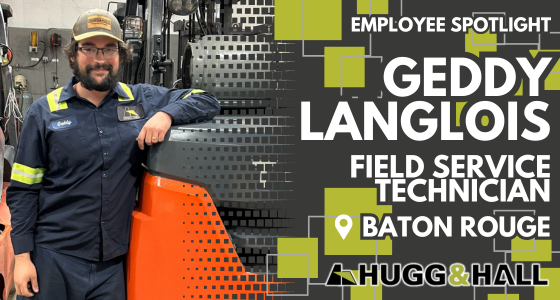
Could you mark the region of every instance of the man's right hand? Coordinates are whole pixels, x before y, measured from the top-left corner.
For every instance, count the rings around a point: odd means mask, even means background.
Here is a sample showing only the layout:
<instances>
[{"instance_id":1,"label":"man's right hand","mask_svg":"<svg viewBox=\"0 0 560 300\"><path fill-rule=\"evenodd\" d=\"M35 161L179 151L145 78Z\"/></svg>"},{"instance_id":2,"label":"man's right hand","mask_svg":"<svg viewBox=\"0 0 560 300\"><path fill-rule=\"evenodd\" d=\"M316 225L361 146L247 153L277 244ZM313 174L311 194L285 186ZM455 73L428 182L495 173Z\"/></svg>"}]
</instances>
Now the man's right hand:
<instances>
[{"instance_id":1,"label":"man's right hand","mask_svg":"<svg viewBox=\"0 0 560 300\"><path fill-rule=\"evenodd\" d=\"M39 292L36 269L34 265L31 261L29 252L15 255L15 259L14 282L15 286L17 295L28 297L34 296L34 294Z\"/></svg>"}]
</instances>

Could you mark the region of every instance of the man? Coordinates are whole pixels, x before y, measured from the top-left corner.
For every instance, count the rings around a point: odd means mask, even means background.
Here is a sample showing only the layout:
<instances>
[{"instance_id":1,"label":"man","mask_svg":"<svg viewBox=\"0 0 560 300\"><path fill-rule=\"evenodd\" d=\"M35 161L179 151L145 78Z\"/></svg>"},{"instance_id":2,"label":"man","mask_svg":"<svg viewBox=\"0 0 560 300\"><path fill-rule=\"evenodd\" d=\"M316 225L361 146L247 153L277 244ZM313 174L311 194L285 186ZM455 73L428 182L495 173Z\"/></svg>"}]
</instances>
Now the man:
<instances>
[{"instance_id":1,"label":"man","mask_svg":"<svg viewBox=\"0 0 560 300\"><path fill-rule=\"evenodd\" d=\"M131 53L121 39L122 34L117 19L106 11L95 9L82 14L73 28L72 41L64 48L75 76L65 86L36 101L30 108L25 120L13 169L12 180L7 192L7 202L12 215L12 241L16 258L14 279L18 298L31 297L35 299L126 299L124 261L128 248L131 217L141 172L141 159L144 146L161 142L171 125L211 119L219 108L218 99L201 90L171 90L149 85L129 86L116 81L123 64L130 59Z\"/></svg>"}]
</instances>

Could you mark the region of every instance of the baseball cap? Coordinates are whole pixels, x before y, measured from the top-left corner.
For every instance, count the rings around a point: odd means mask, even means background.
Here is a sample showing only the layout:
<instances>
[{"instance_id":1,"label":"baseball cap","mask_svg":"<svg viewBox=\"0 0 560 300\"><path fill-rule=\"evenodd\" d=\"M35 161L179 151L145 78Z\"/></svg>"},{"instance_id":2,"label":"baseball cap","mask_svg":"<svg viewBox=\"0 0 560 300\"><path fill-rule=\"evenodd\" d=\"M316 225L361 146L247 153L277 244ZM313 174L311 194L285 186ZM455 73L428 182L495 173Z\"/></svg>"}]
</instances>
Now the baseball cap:
<instances>
[{"instance_id":1,"label":"baseball cap","mask_svg":"<svg viewBox=\"0 0 560 300\"><path fill-rule=\"evenodd\" d=\"M107 36L119 41L119 42L123 42L122 37L122 31L118 21L114 15L106 11L99 9L93 9L83 13L78 19L75 24L72 31L72 38L78 41L95 36Z\"/></svg>"}]
</instances>

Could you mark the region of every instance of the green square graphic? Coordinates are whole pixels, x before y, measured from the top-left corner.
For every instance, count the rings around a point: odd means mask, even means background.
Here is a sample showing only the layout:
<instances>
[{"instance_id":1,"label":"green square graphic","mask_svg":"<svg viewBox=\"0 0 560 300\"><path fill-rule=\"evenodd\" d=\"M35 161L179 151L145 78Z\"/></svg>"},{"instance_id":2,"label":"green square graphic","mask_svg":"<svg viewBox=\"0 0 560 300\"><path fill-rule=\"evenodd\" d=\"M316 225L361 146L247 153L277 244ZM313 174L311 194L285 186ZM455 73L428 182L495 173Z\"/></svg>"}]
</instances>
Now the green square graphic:
<instances>
[{"instance_id":1,"label":"green square graphic","mask_svg":"<svg viewBox=\"0 0 560 300\"><path fill-rule=\"evenodd\" d=\"M502 300L506 299L506 295L504 294L488 294L488 300ZM519 294L509 294L508 292L507 297L507 299L510 300L519 300Z\"/></svg>"},{"instance_id":2,"label":"green square graphic","mask_svg":"<svg viewBox=\"0 0 560 300\"><path fill-rule=\"evenodd\" d=\"M523 96L523 80L522 78L520 86L518 90L515 95L516 96Z\"/></svg>"},{"instance_id":3,"label":"green square graphic","mask_svg":"<svg viewBox=\"0 0 560 300\"><path fill-rule=\"evenodd\" d=\"M351 300L372 300L372 295L374 295L374 299L378 300L382 300L382 286L380 281L378 279L378 285L374 288L371 284L371 278L367 278L366 280L369 284L362 286L361 285L355 286L351 286ZM354 277L359 281L359 270L352 270ZM378 272L378 278L380 278L380 272Z\"/></svg>"},{"instance_id":4,"label":"green square graphic","mask_svg":"<svg viewBox=\"0 0 560 300\"><path fill-rule=\"evenodd\" d=\"M545 90L560 90L560 74L550 74L546 77L545 82Z\"/></svg>"},{"instance_id":5,"label":"green square graphic","mask_svg":"<svg viewBox=\"0 0 560 300\"><path fill-rule=\"evenodd\" d=\"M560 293L560 268L541 268L541 279L545 279L549 281L549 286L539 286L535 287L534 296L534 300L557 300Z\"/></svg>"},{"instance_id":6,"label":"green square graphic","mask_svg":"<svg viewBox=\"0 0 560 300\"><path fill-rule=\"evenodd\" d=\"M341 80L341 57L346 56L365 56L365 48L361 47L325 47L325 55L324 59L325 67L325 87L336 87L340 88ZM343 87L365 87L365 58L342 58L342 81Z\"/></svg>"},{"instance_id":7,"label":"green square graphic","mask_svg":"<svg viewBox=\"0 0 560 300\"><path fill-rule=\"evenodd\" d=\"M377 205L377 188L325 188L325 216L337 216L343 214L350 216L358 216L362 213L372 213L378 216L379 220L386 213L392 213L392 206L388 205ZM376 255L376 240L360 240L360 217L352 217L353 226L344 241L335 227L335 218L324 218L325 234L325 255ZM377 241L377 255L392 255L392 241L388 236L386 239Z\"/></svg>"},{"instance_id":8,"label":"green square graphic","mask_svg":"<svg viewBox=\"0 0 560 300\"><path fill-rule=\"evenodd\" d=\"M388 14L389 12L389 1L387 0L357 0L357 14L363 14L367 15L372 14ZM371 6L371 14L370 11L370 4Z\"/></svg>"},{"instance_id":9,"label":"green square graphic","mask_svg":"<svg viewBox=\"0 0 560 300\"><path fill-rule=\"evenodd\" d=\"M305 26L305 40L321 40L325 41L332 40L342 40L342 0L275 0L275 17L274 15L275 40L302 40L303 34L303 26ZM305 3L305 20L303 20L303 3Z\"/></svg>"},{"instance_id":10,"label":"green square graphic","mask_svg":"<svg viewBox=\"0 0 560 300\"><path fill-rule=\"evenodd\" d=\"M540 49L542 50L535 49L531 49L533 50L529 50L529 51L533 58L536 58L536 55L540 52L560 52L560 49ZM551 71L552 72L560 72L560 60L559 60Z\"/></svg>"},{"instance_id":11,"label":"green square graphic","mask_svg":"<svg viewBox=\"0 0 560 300\"><path fill-rule=\"evenodd\" d=\"M511 249L515 251L516 250L535 250L535 252L512 252L511 260L514 261L526 262L530 262L534 261L537 262L552 261L552 240L536 240L536 245L533 239L529 240L524 240L518 237L511 240Z\"/></svg>"},{"instance_id":12,"label":"green square graphic","mask_svg":"<svg viewBox=\"0 0 560 300\"><path fill-rule=\"evenodd\" d=\"M555 65L551 71L551 73L559 73L560 71L560 60L558 60ZM543 51L546 52L560 52L560 50L556 50L558 51Z\"/></svg>"},{"instance_id":13,"label":"green square graphic","mask_svg":"<svg viewBox=\"0 0 560 300\"><path fill-rule=\"evenodd\" d=\"M497 45L473 45L473 32L472 27L466 35L465 33L465 52L471 53L479 57L480 52L497 52ZM493 34L488 31L482 34L474 33L474 44L497 44L497 34Z\"/></svg>"},{"instance_id":14,"label":"green square graphic","mask_svg":"<svg viewBox=\"0 0 560 300\"><path fill-rule=\"evenodd\" d=\"M302 40L302 0L275 0L275 14L274 18L275 38L277 40Z\"/></svg>"},{"instance_id":15,"label":"green square graphic","mask_svg":"<svg viewBox=\"0 0 560 300\"><path fill-rule=\"evenodd\" d=\"M309 278L318 278L318 238L278 238L278 278L307 278L307 256L282 256L282 254L309 254Z\"/></svg>"},{"instance_id":16,"label":"green square graphic","mask_svg":"<svg viewBox=\"0 0 560 300\"><path fill-rule=\"evenodd\" d=\"M468 102L456 102L456 127L460 127L460 121L461 113L464 107L467 103Z\"/></svg>"}]
</instances>

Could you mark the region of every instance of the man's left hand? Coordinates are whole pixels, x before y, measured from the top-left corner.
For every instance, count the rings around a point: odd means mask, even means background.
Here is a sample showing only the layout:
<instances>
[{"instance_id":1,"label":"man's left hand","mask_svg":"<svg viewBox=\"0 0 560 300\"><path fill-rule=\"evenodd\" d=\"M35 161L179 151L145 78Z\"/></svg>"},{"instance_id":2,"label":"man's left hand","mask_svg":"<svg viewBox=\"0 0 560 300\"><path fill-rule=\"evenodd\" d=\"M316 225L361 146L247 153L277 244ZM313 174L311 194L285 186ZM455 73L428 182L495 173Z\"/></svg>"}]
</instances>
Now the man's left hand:
<instances>
[{"instance_id":1,"label":"man's left hand","mask_svg":"<svg viewBox=\"0 0 560 300\"><path fill-rule=\"evenodd\" d=\"M172 118L169 114L160 111L147 121L140 132L136 140L137 140L140 149L144 151L144 143L149 146L156 143L161 142L165 139L164 138L172 123Z\"/></svg>"}]
</instances>

